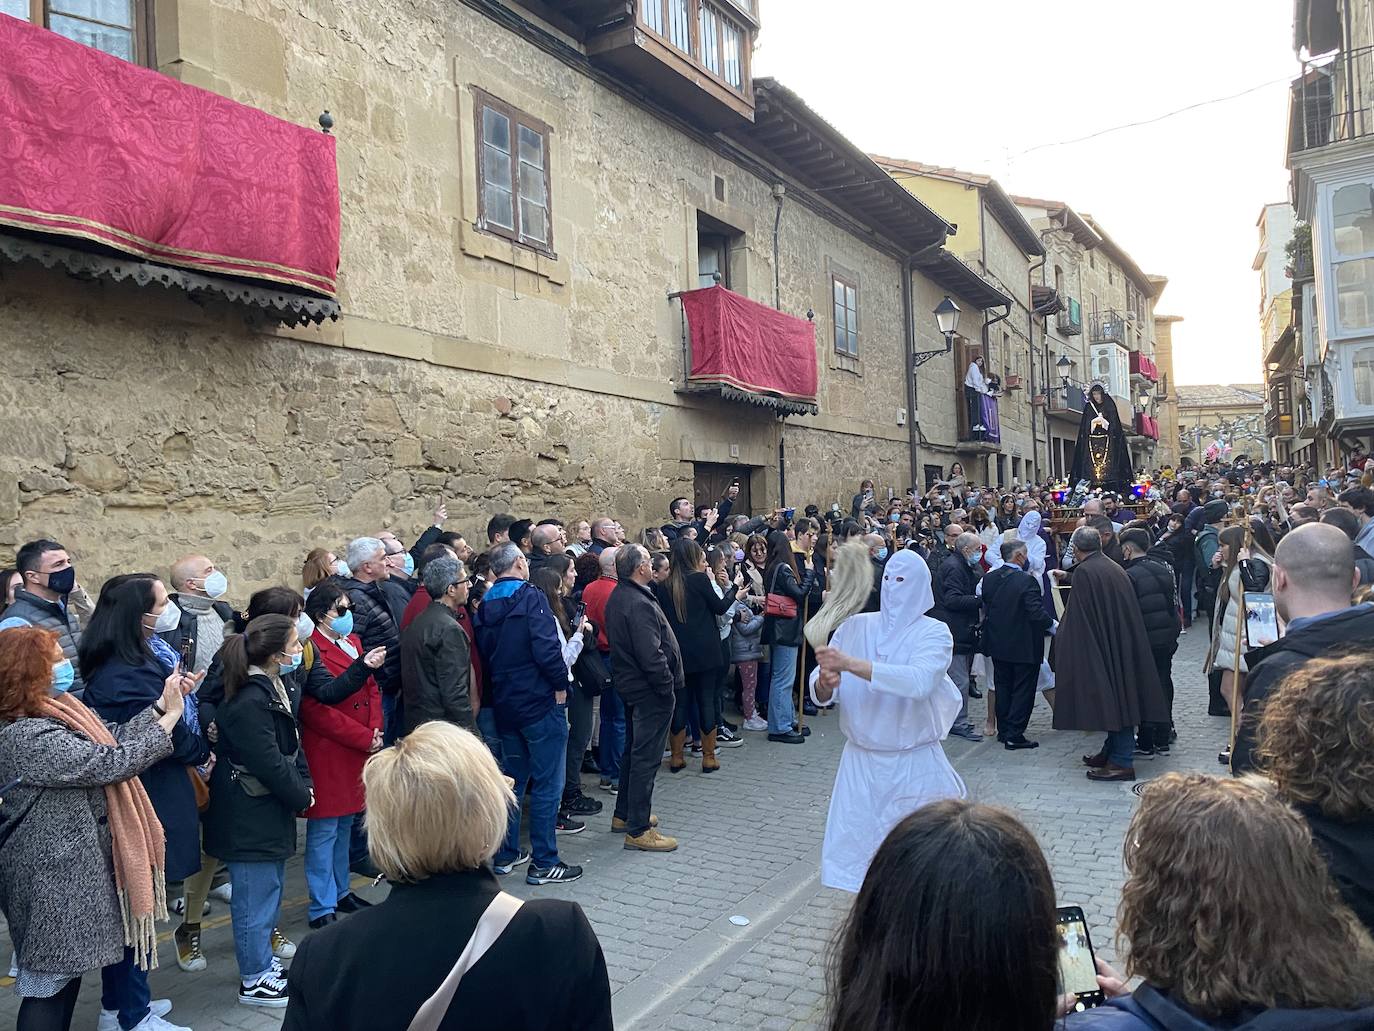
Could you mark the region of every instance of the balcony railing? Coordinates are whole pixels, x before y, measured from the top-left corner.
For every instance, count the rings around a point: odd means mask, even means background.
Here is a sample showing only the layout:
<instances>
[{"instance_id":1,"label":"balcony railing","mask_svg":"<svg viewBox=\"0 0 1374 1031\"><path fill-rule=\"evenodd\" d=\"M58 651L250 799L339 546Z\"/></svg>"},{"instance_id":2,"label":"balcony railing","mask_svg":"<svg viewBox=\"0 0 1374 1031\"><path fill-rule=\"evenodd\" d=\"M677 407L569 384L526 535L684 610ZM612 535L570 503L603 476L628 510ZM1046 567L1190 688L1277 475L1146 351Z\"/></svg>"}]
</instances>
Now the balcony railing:
<instances>
[{"instance_id":1,"label":"balcony railing","mask_svg":"<svg viewBox=\"0 0 1374 1031\"><path fill-rule=\"evenodd\" d=\"M1294 431L1294 419L1292 415L1272 412L1266 417L1266 434L1270 439L1293 436Z\"/></svg>"},{"instance_id":2,"label":"balcony railing","mask_svg":"<svg viewBox=\"0 0 1374 1031\"><path fill-rule=\"evenodd\" d=\"M1294 153L1317 148L1330 144L1374 135L1374 92L1369 85L1374 79L1374 46L1365 46L1303 62L1300 76L1291 85L1289 151Z\"/></svg>"},{"instance_id":3,"label":"balcony railing","mask_svg":"<svg viewBox=\"0 0 1374 1031\"><path fill-rule=\"evenodd\" d=\"M997 450L1000 443L1000 421L997 396L990 394L980 395L978 412L971 412L962 383L957 387L958 439L961 444L978 446L989 451Z\"/></svg>"},{"instance_id":4,"label":"balcony railing","mask_svg":"<svg viewBox=\"0 0 1374 1031\"><path fill-rule=\"evenodd\" d=\"M1082 314L1080 301L1066 296L1063 300L1063 307L1057 316L1057 328L1062 335L1069 336L1082 334Z\"/></svg>"},{"instance_id":5,"label":"balcony railing","mask_svg":"<svg viewBox=\"0 0 1374 1031\"><path fill-rule=\"evenodd\" d=\"M1081 386L1074 384L1068 384L1050 388L1047 400L1047 414L1052 415L1067 415L1077 417L1082 413L1086 405L1086 393Z\"/></svg>"},{"instance_id":6,"label":"balcony railing","mask_svg":"<svg viewBox=\"0 0 1374 1031\"><path fill-rule=\"evenodd\" d=\"M1139 352L1132 352L1130 356L1130 374L1141 378L1151 383L1157 382L1159 374L1157 366L1151 359Z\"/></svg>"},{"instance_id":7,"label":"balcony railing","mask_svg":"<svg viewBox=\"0 0 1374 1031\"><path fill-rule=\"evenodd\" d=\"M1127 327L1128 313L1117 310L1096 311L1091 314L1090 339L1092 343L1114 343L1128 345L1129 335Z\"/></svg>"}]
</instances>

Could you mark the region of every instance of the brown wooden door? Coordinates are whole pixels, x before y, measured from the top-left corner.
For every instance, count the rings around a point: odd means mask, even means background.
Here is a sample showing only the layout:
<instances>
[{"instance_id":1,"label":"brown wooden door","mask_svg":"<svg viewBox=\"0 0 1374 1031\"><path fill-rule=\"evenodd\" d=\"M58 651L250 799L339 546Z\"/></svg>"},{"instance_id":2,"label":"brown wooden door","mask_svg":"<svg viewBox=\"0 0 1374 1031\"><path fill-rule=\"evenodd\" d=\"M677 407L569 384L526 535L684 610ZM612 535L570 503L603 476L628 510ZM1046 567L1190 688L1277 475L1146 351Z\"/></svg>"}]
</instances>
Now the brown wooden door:
<instances>
[{"instance_id":1,"label":"brown wooden door","mask_svg":"<svg viewBox=\"0 0 1374 1031\"><path fill-rule=\"evenodd\" d=\"M971 439L970 423L968 417L968 405L964 389L964 381L969 365L983 352L981 341L973 341L960 337L955 339L954 352L956 367L956 404L958 433L957 440L966 441ZM985 376L989 374L989 370L985 370Z\"/></svg>"},{"instance_id":2,"label":"brown wooden door","mask_svg":"<svg viewBox=\"0 0 1374 1031\"><path fill-rule=\"evenodd\" d=\"M694 463L694 505L712 504L721 499L731 484L738 480L740 490L732 509L732 514L752 515L750 488L751 475L753 471L751 467L706 463Z\"/></svg>"}]
</instances>

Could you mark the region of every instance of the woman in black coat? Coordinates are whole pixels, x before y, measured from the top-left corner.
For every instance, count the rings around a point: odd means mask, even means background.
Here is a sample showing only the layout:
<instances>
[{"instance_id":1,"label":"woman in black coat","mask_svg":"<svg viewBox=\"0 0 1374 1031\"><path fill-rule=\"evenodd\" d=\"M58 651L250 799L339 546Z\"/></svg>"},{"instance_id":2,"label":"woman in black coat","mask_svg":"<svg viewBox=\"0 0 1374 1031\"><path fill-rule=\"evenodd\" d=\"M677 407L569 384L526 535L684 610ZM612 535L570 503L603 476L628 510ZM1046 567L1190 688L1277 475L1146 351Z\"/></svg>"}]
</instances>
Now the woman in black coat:
<instances>
[{"instance_id":1,"label":"woman in black coat","mask_svg":"<svg viewBox=\"0 0 1374 1031\"><path fill-rule=\"evenodd\" d=\"M85 686L84 700L106 723L125 724L159 700L170 675L180 670L179 656L155 634L177 624L180 614L161 581L151 574L127 574L108 581L78 647L78 659ZM209 745L202 733L193 692L204 675L182 677L182 689L187 698L182 718L174 724L171 735L172 753L138 775L163 827L166 842L165 877L171 883L196 875L200 868L200 823L191 776L209 758ZM127 952L124 960L102 970L102 1008L128 1020L147 1014L150 997L146 971L139 969Z\"/></svg>"},{"instance_id":2,"label":"woman in black coat","mask_svg":"<svg viewBox=\"0 0 1374 1031\"><path fill-rule=\"evenodd\" d=\"M772 673L769 694L768 720L770 741L785 743L802 743L805 737L796 730L794 691L796 687L799 648L802 643L803 607L814 586L816 574L812 569L798 577L791 542L783 531L773 530L767 536L768 547L764 583L766 593L791 600L797 609L793 616L766 615L763 636L763 641L771 646Z\"/></svg>"},{"instance_id":3,"label":"woman in black coat","mask_svg":"<svg viewBox=\"0 0 1374 1031\"><path fill-rule=\"evenodd\" d=\"M476 736L454 725L436 721L425 724L370 759L362 774L368 800L370 856L393 886L388 897L375 906L311 934L301 944L291 971L291 994L283 1031L404 1031L445 980L490 906L509 920L483 955L464 972L449 1002L437 1003L439 1031L494 1028L503 1031L612 1031L611 992L602 949L581 907L570 901L544 898L523 903L503 893L488 864L505 835L508 807L517 804L490 753Z\"/></svg>"},{"instance_id":4,"label":"woman in black coat","mask_svg":"<svg viewBox=\"0 0 1374 1031\"><path fill-rule=\"evenodd\" d=\"M685 675L685 690L676 697L670 737L671 752L670 771L677 772L685 767L684 750L688 705L694 708L702 737L702 770L705 774L720 768L716 755L717 730L720 720L719 696L716 689L725 664L717 618L729 611L735 602L748 593L742 588L718 595L712 584L704 551L696 542L681 538L672 542L669 577L657 593L679 646Z\"/></svg>"},{"instance_id":5,"label":"woman in black coat","mask_svg":"<svg viewBox=\"0 0 1374 1031\"><path fill-rule=\"evenodd\" d=\"M286 1006L286 983L274 961L274 936L283 887L285 862L296 850L296 816L314 804L312 783L300 741L297 715L302 695L288 674L299 666L303 649L294 621L285 615L261 615L249 623L245 632L226 639L219 656L223 671L224 699L216 712L218 761L213 772L204 838L205 851L228 865L234 887L231 903L236 955L241 981L238 1001L245 1004L278 1008Z\"/></svg>"}]
</instances>

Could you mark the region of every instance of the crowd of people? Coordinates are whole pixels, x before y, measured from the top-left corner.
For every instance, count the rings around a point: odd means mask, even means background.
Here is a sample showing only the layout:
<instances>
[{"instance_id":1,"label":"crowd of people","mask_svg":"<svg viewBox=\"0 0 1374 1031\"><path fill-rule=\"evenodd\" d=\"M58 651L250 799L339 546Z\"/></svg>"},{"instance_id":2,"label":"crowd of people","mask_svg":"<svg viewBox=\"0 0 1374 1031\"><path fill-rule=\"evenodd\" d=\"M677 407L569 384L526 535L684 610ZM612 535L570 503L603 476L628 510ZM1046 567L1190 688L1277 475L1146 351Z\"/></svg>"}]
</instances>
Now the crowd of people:
<instances>
[{"instance_id":1,"label":"crowd of people","mask_svg":"<svg viewBox=\"0 0 1374 1031\"><path fill-rule=\"evenodd\" d=\"M1368 706L1345 686L1367 672L1339 655L1374 632L1374 607L1363 601L1374 573L1374 464L1325 472L1271 466L1160 470L1127 498L1096 491L1067 514L1056 486L978 487L958 463L928 489L880 500L870 480L842 507L735 514L738 485L705 504L674 498L665 523L629 535L616 519L490 517L480 541L448 528L445 506L410 546L388 531L311 549L299 571L230 605L232 582L215 555L183 555L161 573L119 573L87 595L68 551L53 539L27 542L0 577L0 902L11 932L22 1031L69 1027L83 974L101 969L101 1030L179 1031L148 987L157 921L174 912L177 965L202 971L201 921L214 898L229 904L241 1004L286 1009L290 1027L354 1026L370 1002L337 989L350 965L378 960L365 941L401 934L405 912L454 932L481 930L512 967L543 942L575 957L511 1022L492 972L459 981L474 957L430 956L436 995L398 1001L441 1020L452 998L509 1026L610 1028L609 986L596 937L574 904L512 902L497 880L521 870L529 886L566 884L584 873L559 856L559 836L577 834L613 800L610 827L633 852L675 851L652 805L658 773L721 775L731 748L805 745L811 716L837 700L849 744L835 791L857 812L907 777L927 786L866 824L827 829L825 882L859 894L837 969L834 1028L933 1027L1031 1027L1060 1005L1047 957L1053 894L1039 847L1012 817L968 803L938 744L948 734L1021 752L1038 694L1054 709L1054 727L1105 732L1103 748L1083 758L1091 780L1133 780L1135 760L1168 755L1174 737L1172 664L1179 636L1205 621L1211 712L1237 711L1233 772L1268 771L1268 786L1165 777L1146 795L1125 855L1132 874L1121 924L1144 987L1118 1004L1123 1028L1167 1026L1156 1006L1174 1005L1204 1021L1248 1009L1350 1009L1363 1002L1372 947L1345 904L1368 926L1374 905L1374 772L1341 734L1368 734ZM1237 851L1224 874L1274 884L1305 876L1304 893L1263 914L1274 922L1307 905L1314 955L1339 951L1342 960L1315 978L1299 963L1236 981L1218 958L1190 955L1175 930L1216 885L1153 848L1160 835ZM957 904L937 869L962 878L983 863L1002 890L946 921L867 920L862 913ZM287 860L295 853L301 817L311 933L299 947L277 929ZM1007 992L955 990L978 948L1001 957ZM1269 593L1285 634L1257 640L1243 599ZM832 588L852 593L855 618L815 635ZM377 908L349 888L353 873L384 877L397 889ZM1267 890L1259 889L1211 928L1223 947ZM1279 841L1294 867L1246 863ZM908 1010L890 1009L897 986L913 993ZM409 1026L390 1013L367 1027ZM871 758L902 753L900 771ZM1257 942L1268 922L1243 928Z\"/></svg>"}]
</instances>

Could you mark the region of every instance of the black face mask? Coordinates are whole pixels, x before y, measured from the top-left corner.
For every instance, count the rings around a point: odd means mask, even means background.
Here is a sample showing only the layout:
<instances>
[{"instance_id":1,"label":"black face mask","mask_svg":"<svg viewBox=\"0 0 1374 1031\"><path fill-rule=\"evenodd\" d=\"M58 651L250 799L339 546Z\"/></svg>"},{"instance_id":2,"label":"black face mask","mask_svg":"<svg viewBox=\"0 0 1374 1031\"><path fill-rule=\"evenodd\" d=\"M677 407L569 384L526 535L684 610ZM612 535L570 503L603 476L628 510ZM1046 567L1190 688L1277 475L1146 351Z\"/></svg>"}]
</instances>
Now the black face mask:
<instances>
[{"instance_id":1,"label":"black face mask","mask_svg":"<svg viewBox=\"0 0 1374 1031\"><path fill-rule=\"evenodd\" d=\"M68 595L75 587L75 572L74 567L69 566L68 568L48 574L48 589L64 596Z\"/></svg>"}]
</instances>

